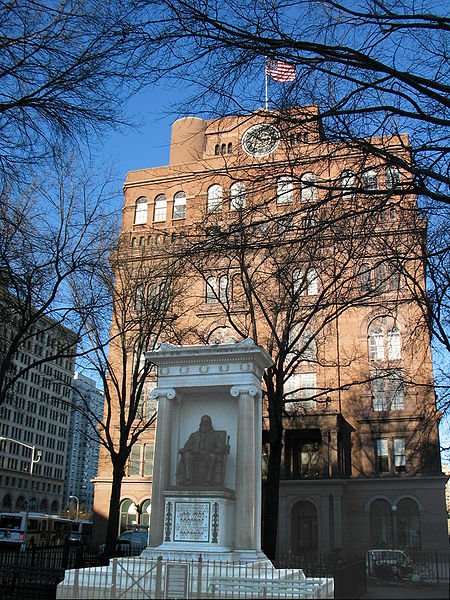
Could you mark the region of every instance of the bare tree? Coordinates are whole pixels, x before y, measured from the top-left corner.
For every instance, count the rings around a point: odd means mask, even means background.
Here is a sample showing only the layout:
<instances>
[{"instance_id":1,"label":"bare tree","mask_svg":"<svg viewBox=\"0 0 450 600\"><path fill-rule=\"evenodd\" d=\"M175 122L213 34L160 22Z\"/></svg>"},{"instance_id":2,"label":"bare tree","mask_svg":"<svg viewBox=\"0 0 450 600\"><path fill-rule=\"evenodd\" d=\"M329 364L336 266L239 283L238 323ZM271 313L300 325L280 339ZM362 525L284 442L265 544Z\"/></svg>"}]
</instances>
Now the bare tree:
<instances>
[{"instance_id":1,"label":"bare tree","mask_svg":"<svg viewBox=\"0 0 450 600\"><path fill-rule=\"evenodd\" d=\"M73 359L77 354L76 343L83 329L83 323L72 303L70 288L77 279L90 279L98 261L108 252L113 217L107 207L113 196L109 184L96 178L86 169L77 169L73 161L68 158L60 161L53 173L46 173L24 193L10 192L0 208L0 326L2 331L0 365L0 406L12 392L17 381L36 366L64 357ZM54 346L48 344L44 352L30 356L27 365L18 360L19 354L55 333L65 327L72 332L67 337L57 335L59 342ZM92 310L93 305L83 307L86 312Z\"/></svg>"},{"instance_id":2,"label":"bare tree","mask_svg":"<svg viewBox=\"0 0 450 600\"><path fill-rule=\"evenodd\" d=\"M156 377L153 365L145 360L144 352L156 349L161 340L176 340L175 327L180 314L175 312L173 308L183 286L183 265L179 257L174 257L160 249L155 254L138 247L131 249L128 238L120 240L119 245L109 258L97 263L95 274L89 285L73 287L74 305L80 307L85 330L82 345L85 356L85 370L101 381L105 399L103 416L100 420L81 397L81 408L91 423L90 436L101 444L101 455L111 464L112 478L106 541L106 554L114 551L119 522L120 497L121 485L132 448L149 428L154 427L156 416L156 408L149 395L149 390L155 385ZM95 310L84 313L82 307L95 306Z\"/></svg>"},{"instance_id":3,"label":"bare tree","mask_svg":"<svg viewBox=\"0 0 450 600\"><path fill-rule=\"evenodd\" d=\"M14 0L0 5L0 18L3 33L0 43L0 128L2 133L0 144L0 181L3 191L12 179L20 182L27 178L34 167L49 159L61 143L76 142L95 143L99 133L106 128L124 125L123 108L130 95L155 81L156 71L148 67L149 58L154 49L143 43L138 28L144 16L134 3L124 3L116 0L96 1L62 0L55 3L30 0Z\"/></svg>"}]
</instances>

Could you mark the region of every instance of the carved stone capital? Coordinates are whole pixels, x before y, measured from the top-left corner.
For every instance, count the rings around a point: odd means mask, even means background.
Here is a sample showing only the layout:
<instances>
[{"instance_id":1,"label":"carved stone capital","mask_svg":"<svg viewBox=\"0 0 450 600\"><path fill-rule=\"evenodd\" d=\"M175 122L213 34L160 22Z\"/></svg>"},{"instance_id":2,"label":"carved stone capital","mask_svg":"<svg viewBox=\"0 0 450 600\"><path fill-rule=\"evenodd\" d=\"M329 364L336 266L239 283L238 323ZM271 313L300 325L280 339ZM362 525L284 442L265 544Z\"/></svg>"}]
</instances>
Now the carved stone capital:
<instances>
[{"instance_id":1,"label":"carved stone capital","mask_svg":"<svg viewBox=\"0 0 450 600\"><path fill-rule=\"evenodd\" d=\"M231 396L235 397L239 397L241 395L247 395L251 397L255 397L256 396L258 392L256 386L252 385L236 385L231 387L230 392Z\"/></svg>"},{"instance_id":2,"label":"carved stone capital","mask_svg":"<svg viewBox=\"0 0 450 600\"><path fill-rule=\"evenodd\" d=\"M173 388L163 388L159 387L154 389L153 389L150 394L151 398L156 399L154 400L159 400L165 397L166 398L170 400L174 399L176 396L176 390Z\"/></svg>"}]
</instances>

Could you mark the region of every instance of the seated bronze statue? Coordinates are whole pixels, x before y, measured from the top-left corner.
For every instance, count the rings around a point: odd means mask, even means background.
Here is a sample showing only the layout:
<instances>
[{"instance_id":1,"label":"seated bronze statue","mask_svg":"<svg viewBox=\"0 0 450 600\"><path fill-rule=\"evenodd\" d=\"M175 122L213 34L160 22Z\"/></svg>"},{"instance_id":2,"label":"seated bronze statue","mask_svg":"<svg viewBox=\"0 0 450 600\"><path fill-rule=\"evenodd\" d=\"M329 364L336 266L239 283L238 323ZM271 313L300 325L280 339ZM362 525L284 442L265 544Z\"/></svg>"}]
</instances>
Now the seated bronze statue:
<instances>
[{"instance_id":1,"label":"seated bronze statue","mask_svg":"<svg viewBox=\"0 0 450 600\"><path fill-rule=\"evenodd\" d=\"M190 435L183 448L179 450L180 458L177 471L177 486L202 486L207 487L223 485L225 468L225 460L229 450L226 431L213 429L211 417L205 414L200 421L199 430Z\"/></svg>"}]
</instances>

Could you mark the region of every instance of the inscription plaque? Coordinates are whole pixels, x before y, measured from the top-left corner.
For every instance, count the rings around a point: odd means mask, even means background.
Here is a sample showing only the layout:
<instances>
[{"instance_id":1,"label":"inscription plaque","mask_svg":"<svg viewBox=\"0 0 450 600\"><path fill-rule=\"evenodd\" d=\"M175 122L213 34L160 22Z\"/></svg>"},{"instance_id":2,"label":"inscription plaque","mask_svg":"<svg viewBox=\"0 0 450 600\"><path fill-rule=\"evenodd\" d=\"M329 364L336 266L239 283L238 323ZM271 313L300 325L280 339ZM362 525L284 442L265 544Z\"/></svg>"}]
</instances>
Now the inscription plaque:
<instances>
[{"instance_id":1,"label":"inscription plaque","mask_svg":"<svg viewBox=\"0 0 450 600\"><path fill-rule=\"evenodd\" d=\"M189 542L209 542L210 526L210 504L207 502L175 502L174 533L174 541Z\"/></svg>"}]
</instances>

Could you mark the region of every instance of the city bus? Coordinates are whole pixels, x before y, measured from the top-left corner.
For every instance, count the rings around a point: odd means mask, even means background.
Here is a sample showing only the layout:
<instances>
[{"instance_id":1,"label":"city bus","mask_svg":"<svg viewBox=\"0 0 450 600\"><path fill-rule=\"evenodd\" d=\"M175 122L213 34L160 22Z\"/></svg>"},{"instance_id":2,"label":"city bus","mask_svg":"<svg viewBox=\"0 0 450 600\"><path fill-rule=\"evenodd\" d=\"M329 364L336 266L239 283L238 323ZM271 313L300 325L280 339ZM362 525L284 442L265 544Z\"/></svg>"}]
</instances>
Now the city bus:
<instances>
[{"instance_id":1,"label":"city bus","mask_svg":"<svg viewBox=\"0 0 450 600\"><path fill-rule=\"evenodd\" d=\"M71 532L69 537L70 541L74 542L78 542L85 543L90 541L90 537L92 533L93 524L91 520L77 519L73 519L71 522Z\"/></svg>"},{"instance_id":2,"label":"city bus","mask_svg":"<svg viewBox=\"0 0 450 600\"><path fill-rule=\"evenodd\" d=\"M61 545L69 538L72 527L72 520L63 517L41 513L20 511L22 512L4 512L0 513L0 545L14 548L24 548L25 544L46 545ZM28 523L27 528L25 525L28 516Z\"/></svg>"}]
</instances>

